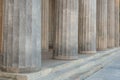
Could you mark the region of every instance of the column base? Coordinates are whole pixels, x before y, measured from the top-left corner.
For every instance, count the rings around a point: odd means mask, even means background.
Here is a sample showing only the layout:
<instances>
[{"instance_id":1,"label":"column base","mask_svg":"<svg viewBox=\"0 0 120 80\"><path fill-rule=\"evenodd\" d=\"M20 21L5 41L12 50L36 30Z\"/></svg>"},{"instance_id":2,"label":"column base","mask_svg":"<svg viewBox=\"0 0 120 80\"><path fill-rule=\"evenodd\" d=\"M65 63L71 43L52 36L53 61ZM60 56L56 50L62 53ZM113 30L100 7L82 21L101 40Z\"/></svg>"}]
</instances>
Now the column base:
<instances>
[{"instance_id":1,"label":"column base","mask_svg":"<svg viewBox=\"0 0 120 80\"><path fill-rule=\"evenodd\" d=\"M111 46L113 47L108 47L108 49L112 49L116 47L114 46L115 47Z\"/></svg>"},{"instance_id":2,"label":"column base","mask_svg":"<svg viewBox=\"0 0 120 80\"><path fill-rule=\"evenodd\" d=\"M97 52L95 51L81 51L78 53L83 54L95 54Z\"/></svg>"},{"instance_id":3,"label":"column base","mask_svg":"<svg viewBox=\"0 0 120 80\"><path fill-rule=\"evenodd\" d=\"M53 56L53 50L42 50L42 57L43 61L45 59L51 59Z\"/></svg>"},{"instance_id":4,"label":"column base","mask_svg":"<svg viewBox=\"0 0 120 80\"><path fill-rule=\"evenodd\" d=\"M65 60L73 60L78 59L78 56L54 56L54 59Z\"/></svg>"},{"instance_id":5,"label":"column base","mask_svg":"<svg viewBox=\"0 0 120 80\"><path fill-rule=\"evenodd\" d=\"M30 67L26 68L22 68L10 67L1 67L1 69L3 72L16 73L28 73L37 72L41 70L41 68L28 68Z\"/></svg>"},{"instance_id":6,"label":"column base","mask_svg":"<svg viewBox=\"0 0 120 80\"><path fill-rule=\"evenodd\" d=\"M120 47L118 44L116 47L115 45L116 48Z\"/></svg>"},{"instance_id":7,"label":"column base","mask_svg":"<svg viewBox=\"0 0 120 80\"><path fill-rule=\"evenodd\" d=\"M42 49L42 51L41 49L42 53L48 53L49 51L49 49Z\"/></svg>"},{"instance_id":8,"label":"column base","mask_svg":"<svg viewBox=\"0 0 120 80\"><path fill-rule=\"evenodd\" d=\"M100 48L96 50L98 51L105 51L109 48L102 48L100 49Z\"/></svg>"}]
</instances>

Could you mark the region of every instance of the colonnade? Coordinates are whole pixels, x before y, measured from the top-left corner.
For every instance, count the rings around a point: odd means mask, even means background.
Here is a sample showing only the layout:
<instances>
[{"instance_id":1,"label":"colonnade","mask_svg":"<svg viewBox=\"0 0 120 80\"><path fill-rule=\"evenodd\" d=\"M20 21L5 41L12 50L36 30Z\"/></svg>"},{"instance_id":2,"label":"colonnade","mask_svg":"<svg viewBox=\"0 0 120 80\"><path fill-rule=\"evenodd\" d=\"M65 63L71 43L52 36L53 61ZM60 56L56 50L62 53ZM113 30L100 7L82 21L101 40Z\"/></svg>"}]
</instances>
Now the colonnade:
<instances>
[{"instance_id":1,"label":"colonnade","mask_svg":"<svg viewBox=\"0 0 120 80\"><path fill-rule=\"evenodd\" d=\"M78 54L95 54L97 50L98 51L106 50L110 48L119 47L119 32L120 34L119 27L119 0L4 0L3 5L3 25L2 29L3 35L2 42L3 46L2 44L3 62L1 68L3 71L10 72L30 72L39 71L41 68L41 53L48 52L49 50L49 46L53 48L53 58L56 59L62 59L67 60L74 59L78 59Z\"/></svg>"}]
</instances>

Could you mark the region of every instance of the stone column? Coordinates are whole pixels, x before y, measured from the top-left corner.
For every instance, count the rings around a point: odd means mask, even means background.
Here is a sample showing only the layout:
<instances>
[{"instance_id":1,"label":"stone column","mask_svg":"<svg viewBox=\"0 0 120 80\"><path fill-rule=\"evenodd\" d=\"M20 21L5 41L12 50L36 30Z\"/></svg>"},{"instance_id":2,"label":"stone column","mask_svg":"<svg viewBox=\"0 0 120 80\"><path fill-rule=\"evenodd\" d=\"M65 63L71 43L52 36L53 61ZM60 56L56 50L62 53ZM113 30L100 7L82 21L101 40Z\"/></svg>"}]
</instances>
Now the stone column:
<instances>
[{"instance_id":1,"label":"stone column","mask_svg":"<svg viewBox=\"0 0 120 80\"><path fill-rule=\"evenodd\" d=\"M55 34L55 0L50 0L50 1L49 5L50 3L49 8L50 12L49 13L50 16L49 21L49 45L50 49L53 49L54 42Z\"/></svg>"},{"instance_id":2,"label":"stone column","mask_svg":"<svg viewBox=\"0 0 120 80\"><path fill-rule=\"evenodd\" d=\"M108 48L112 48L115 47L115 13L114 4L114 0L108 0L108 13L107 18L108 16L107 23L108 27L107 25L108 29L107 30L109 31L107 31L108 35L107 44L108 42Z\"/></svg>"},{"instance_id":3,"label":"stone column","mask_svg":"<svg viewBox=\"0 0 120 80\"><path fill-rule=\"evenodd\" d=\"M107 0L97 0L97 21L96 19L97 23L97 50L106 50L107 48Z\"/></svg>"},{"instance_id":4,"label":"stone column","mask_svg":"<svg viewBox=\"0 0 120 80\"><path fill-rule=\"evenodd\" d=\"M56 20L56 24L55 22L56 28L56 34L55 32L56 36L55 40L54 53L54 58L57 59L77 59L78 55L78 0L55 0Z\"/></svg>"},{"instance_id":5,"label":"stone column","mask_svg":"<svg viewBox=\"0 0 120 80\"><path fill-rule=\"evenodd\" d=\"M51 0L42 0L42 52L43 54L47 52L48 52L49 48L49 1Z\"/></svg>"},{"instance_id":6,"label":"stone column","mask_svg":"<svg viewBox=\"0 0 120 80\"><path fill-rule=\"evenodd\" d=\"M0 52L1 54L1 50L2 46L1 48L2 44L2 14L3 6L2 8L3 4L3 0L0 0Z\"/></svg>"},{"instance_id":7,"label":"stone column","mask_svg":"<svg viewBox=\"0 0 120 80\"><path fill-rule=\"evenodd\" d=\"M96 0L79 0L79 53L84 53L86 54L89 53L87 54L92 53L96 53Z\"/></svg>"},{"instance_id":8,"label":"stone column","mask_svg":"<svg viewBox=\"0 0 120 80\"><path fill-rule=\"evenodd\" d=\"M119 42L120 36L119 33L120 35L119 24L119 0L115 0L115 47L119 47Z\"/></svg>"},{"instance_id":9,"label":"stone column","mask_svg":"<svg viewBox=\"0 0 120 80\"><path fill-rule=\"evenodd\" d=\"M32 72L40 70L41 66L41 0L4 0L4 22L3 37L4 47L3 64L2 69L3 67L3 71L12 72Z\"/></svg>"}]
</instances>

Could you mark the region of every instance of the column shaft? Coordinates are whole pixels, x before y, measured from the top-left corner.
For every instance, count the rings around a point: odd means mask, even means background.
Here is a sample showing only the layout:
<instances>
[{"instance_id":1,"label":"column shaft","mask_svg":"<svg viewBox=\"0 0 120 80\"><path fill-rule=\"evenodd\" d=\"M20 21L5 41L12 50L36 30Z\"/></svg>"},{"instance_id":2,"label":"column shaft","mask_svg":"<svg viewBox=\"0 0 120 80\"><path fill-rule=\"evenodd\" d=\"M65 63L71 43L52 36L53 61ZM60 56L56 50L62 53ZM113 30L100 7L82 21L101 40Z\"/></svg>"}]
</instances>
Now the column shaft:
<instances>
[{"instance_id":1,"label":"column shaft","mask_svg":"<svg viewBox=\"0 0 120 80\"><path fill-rule=\"evenodd\" d=\"M0 54L1 52L2 48L1 50L2 46L2 14L3 10L2 12L3 8L3 0L0 0Z\"/></svg>"},{"instance_id":2,"label":"column shaft","mask_svg":"<svg viewBox=\"0 0 120 80\"><path fill-rule=\"evenodd\" d=\"M120 34L119 21L119 0L115 0L115 47L119 47Z\"/></svg>"},{"instance_id":3,"label":"column shaft","mask_svg":"<svg viewBox=\"0 0 120 80\"><path fill-rule=\"evenodd\" d=\"M4 49L3 62L3 66L2 66L4 71L11 72L31 72L40 70L41 66L41 0L4 0L4 20L3 39L4 44L3 49Z\"/></svg>"},{"instance_id":4,"label":"column shaft","mask_svg":"<svg viewBox=\"0 0 120 80\"><path fill-rule=\"evenodd\" d=\"M107 48L107 0L97 0L97 21L96 19L97 23L97 50L106 50Z\"/></svg>"},{"instance_id":5,"label":"column shaft","mask_svg":"<svg viewBox=\"0 0 120 80\"><path fill-rule=\"evenodd\" d=\"M51 0L42 0L42 53L45 54L43 53L48 52L49 48L49 1Z\"/></svg>"},{"instance_id":6,"label":"column shaft","mask_svg":"<svg viewBox=\"0 0 120 80\"><path fill-rule=\"evenodd\" d=\"M54 58L57 59L77 59L78 55L78 0L55 0L56 20L56 31L55 35L56 33L55 43L54 50L55 50L54 54Z\"/></svg>"},{"instance_id":7,"label":"column shaft","mask_svg":"<svg viewBox=\"0 0 120 80\"><path fill-rule=\"evenodd\" d=\"M112 48L115 47L115 13L114 4L114 0L108 0L108 11L107 9L108 13L108 14L107 18L108 16L107 20L107 29L108 37L107 41L108 45L108 48Z\"/></svg>"},{"instance_id":8,"label":"column shaft","mask_svg":"<svg viewBox=\"0 0 120 80\"><path fill-rule=\"evenodd\" d=\"M96 53L96 0L79 0L79 53Z\"/></svg>"},{"instance_id":9,"label":"column shaft","mask_svg":"<svg viewBox=\"0 0 120 80\"><path fill-rule=\"evenodd\" d=\"M49 21L50 24L49 25L49 44L50 48L53 48L55 35L55 0L50 0L50 4L49 7L50 13L49 11L50 15L49 13L50 16Z\"/></svg>"}]
</instances>

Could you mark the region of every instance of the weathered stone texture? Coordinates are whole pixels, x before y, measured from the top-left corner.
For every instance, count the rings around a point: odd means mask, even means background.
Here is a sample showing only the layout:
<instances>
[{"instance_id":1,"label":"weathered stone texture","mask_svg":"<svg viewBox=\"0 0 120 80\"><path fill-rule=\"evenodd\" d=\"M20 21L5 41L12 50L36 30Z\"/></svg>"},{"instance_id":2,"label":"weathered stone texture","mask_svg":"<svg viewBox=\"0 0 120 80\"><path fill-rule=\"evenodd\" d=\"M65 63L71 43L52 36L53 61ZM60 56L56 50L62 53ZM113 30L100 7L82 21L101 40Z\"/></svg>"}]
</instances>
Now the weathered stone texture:
<instances>
[{"instance_id":1,"label":"weathered stone texture","mask_svg":"<svg viewBox=\"0 0 120 80\"><path fill-rule=\"evenodd\" d=\"M45 54L43 53L48 52L49 48L49 1L51 0L42 0L42 53Z\"/></svg>"},{"instance_id":2,"label":"weathered stone texture","mask_svg":"<svg viewBox=\"0 0 120 80\"><path fill-rule=\"evenodd\" d=\"M1 50L2 46L1 48L2 44L2 14L3 6L2 8L3 5L2 3L3 1L4 0L0 0L0 52L1 54Z\"/></svg>"},{"instance_id":3,"label":"weathered stone texture","mask_svg":"<svg viewBox=\"0 0 120 80\"><path fill-rule=\"evenodd\" d=\"M56 29L55 36L56 34L55 38L56 36L55 40L54 53L54 58L57 59L77 59L78 55L78 0L55 0L55 6L56 10L55 8L56 12L55 10L56 14L56 21L55 25Z\"/></svg>"},{"instance_id":4,"label":"weathered stone texture","mask_svg":"<svg viewBox=\"0 0 120 80\"><path fill-rule=\"evenodd\" d=\"M49 43L50 49L53 48L55 35L55 0L50 0L49 3Z\"/></svg>"},{"instance_id":5,"label":"weathered stone texture","mask_svg":"<svg viewBox=\"0 0 120 80\"><path fill-rule=\"evenodd\" d=\"M3 61L3 65L2 67L4 71L11 72L31 72L40 70L41 66L41 0L4 0L4 14L5 12L4 21L3 38L4 45L3 52L4 50Z\"/></svg>"},{"instance_id":6,"label":"weathered stone texture","mask_svg":"<svg viewBox=\"0 0 120 80\"><path fill-rule=\"evenodd\" d=\"M107 48L107 0L97 0L97 21L96 19L97 23L97 27L96 25L97 29L97 50L106 50Z\"/></svg>"},{"instance_id":7,"label":"weathered stone texture","mask_svg":"<svg viewBox=\"0 0 120 80\"><path fill-rule=\"evenodd\" d=\"M96 53L96 0L79 0L79 53Z\"/></svg>"},{"instance_id":8,"label":"weathered stone texture","mask_svg":"<svg viewBox=\"0 0 120 80\"><path fill-rule=\"evenodd\" d=\"M119 47L120 45L119 46L120 42L119 44L120 40L119 42L120 38L120 30L119 26L120 28L119 23L119 0L115 0L115 47Z\"/></svg>"},{"instance_id":9,"label":"weathered stone texture","mask_svg":"<svg viewBox=\"0 0 120 80\"><path fill-rule=\"evenodd\" d=\"M107 11L108 13L107 18L108 16L107 21L107 32L108 36L106 37L108 37L107 41L108 45L108 48L114 48L115 46L115 11L114 4L114 0L108 0L108 10Z\"/></svg>"}]
</instances>

